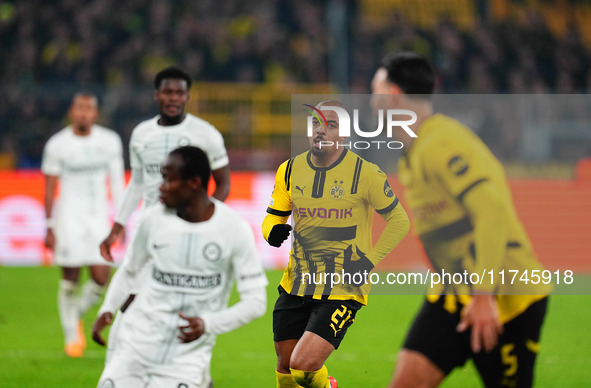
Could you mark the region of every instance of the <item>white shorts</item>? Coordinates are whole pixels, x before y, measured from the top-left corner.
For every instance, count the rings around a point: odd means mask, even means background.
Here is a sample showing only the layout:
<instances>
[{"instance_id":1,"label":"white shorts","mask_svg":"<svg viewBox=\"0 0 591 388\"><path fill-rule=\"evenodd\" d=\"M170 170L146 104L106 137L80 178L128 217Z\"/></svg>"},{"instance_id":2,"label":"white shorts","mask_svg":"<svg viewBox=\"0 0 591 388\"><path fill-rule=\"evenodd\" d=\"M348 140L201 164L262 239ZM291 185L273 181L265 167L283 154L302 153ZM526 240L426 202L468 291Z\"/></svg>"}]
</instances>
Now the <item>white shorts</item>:
<instances>
[{"instance_id":1,"label":"white shorts","mask_svg":"<svg viewBox=\"0 0 591 388\"><path fill-rule=\"evenodd\" d=\"M118 347L106 365L98 384L98 388L209 388L212 381L209 370L209 365L205 368L199 371L197 366L193 365L185 366L182 368L174 364L162 365L150 365L133 353Z\"/></svg>"},{"instance_id":2,"label":"white shorts","mask_svg":"<svg viewBox=\"0 0 591 388\"><path fill-rule=\"evenodd\" d=\"M61 217L57 219L57 224L54 230L56 241L54 256L56 265L63 267L79 267L93 265L110 265L100 254L100 244L109 233L109 222L105 219L100 219L92 218L80 219L80 217L72 216L74 217Z\"/></svg>"}]
</instances>

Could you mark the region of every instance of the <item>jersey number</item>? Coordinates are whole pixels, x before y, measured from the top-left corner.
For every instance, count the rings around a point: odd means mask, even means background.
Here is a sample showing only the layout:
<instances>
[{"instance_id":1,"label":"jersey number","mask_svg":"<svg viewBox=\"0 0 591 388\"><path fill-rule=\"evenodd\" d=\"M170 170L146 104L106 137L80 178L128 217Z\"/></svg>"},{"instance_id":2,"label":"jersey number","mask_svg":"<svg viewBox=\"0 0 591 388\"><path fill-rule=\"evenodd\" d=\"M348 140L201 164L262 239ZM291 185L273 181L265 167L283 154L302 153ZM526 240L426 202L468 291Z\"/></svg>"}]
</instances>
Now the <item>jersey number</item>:
<instances>
[{"instance_id":1,"label":"jersey number","mask_svg":"<svg viewBox=\"0 0 591 388\"><path fill-rule=\"evenodd\" d=\"M334 336L336 337L337 333L342 330L343 326L351 319L352 314L351 310L348 310L346 306L342 305L341 306L342 309L336 309L332 315L330 327L334 330Z\"/></svg>"}]
</instances>

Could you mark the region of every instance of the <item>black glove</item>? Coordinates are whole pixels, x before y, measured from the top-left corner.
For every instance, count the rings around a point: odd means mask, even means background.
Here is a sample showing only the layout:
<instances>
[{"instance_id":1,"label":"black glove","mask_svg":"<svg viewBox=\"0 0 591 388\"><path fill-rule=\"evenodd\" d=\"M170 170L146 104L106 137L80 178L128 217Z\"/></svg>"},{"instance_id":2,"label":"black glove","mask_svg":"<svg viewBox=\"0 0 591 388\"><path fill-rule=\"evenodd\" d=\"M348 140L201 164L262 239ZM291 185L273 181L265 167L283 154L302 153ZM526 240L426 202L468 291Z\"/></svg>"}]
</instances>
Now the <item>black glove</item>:
<instances>
[{"instance_id":1,"label":"black glove","mask_svg":"<svg viewBox=\"0 0 591 388\"><path fill-rule=\"evenodd\" d=\"M361 286L363 283L363 276L358 276L354 277L353 275L357 273L363 275L365 271L370 272L374 267L374 265L361 250L357 246L355 248L358 258L359 259L353 260L353 248L351 244L344 250L343 271L351 275L351 279L352 285L357 286ZM359 280L361 281L354 281Z\"/></svg>"},{"instance_id":2,"label":"black glove","mask_svg":"<svg viewBox=\"0 0 591 388\"><path fill-rule=\"evenodd\" d=\"M278 224L274 225L267 239L269 244L274 247L280 247L283 242L289 237L290 232L292 229L291 225L287 224Z\"/></svg>"}]
</instances>

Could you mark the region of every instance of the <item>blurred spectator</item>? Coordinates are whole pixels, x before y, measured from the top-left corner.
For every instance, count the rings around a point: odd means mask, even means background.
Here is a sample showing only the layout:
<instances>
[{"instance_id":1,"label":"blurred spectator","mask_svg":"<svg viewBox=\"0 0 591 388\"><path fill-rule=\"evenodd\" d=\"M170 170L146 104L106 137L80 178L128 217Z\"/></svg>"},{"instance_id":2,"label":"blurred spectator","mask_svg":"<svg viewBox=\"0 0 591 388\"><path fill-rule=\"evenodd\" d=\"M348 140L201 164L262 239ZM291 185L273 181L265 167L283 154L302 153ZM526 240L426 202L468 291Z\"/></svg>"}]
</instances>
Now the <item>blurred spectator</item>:
<instances>
[{"instance_id":1,"label":"blurred spectator","mask_svg":"<svg viewBox=\"0 0 591 388\"><path fill-rule=\"evenodd\" d=\"M11 141L2 147L16 153L19 167L38 167L41 149L32 143L42 143L63 125L64 104L72 93L84 87L104 98L102 122L118 130L124 139L134 124L154 113L142 89L161 68L175 63L188 69L196 81L267 83L326 83L330 79L327 54L332 43L326 27L326 3L312 0L225 0L222 7L217 0L190 2L151 0L58 0L50 2L39 0L16 0L0 3L0 76L5 92L0 98L0 138ZM545 22L537 13L525 13L521 22L506 20L496 24L478 23L473 31L464 32L447 19L440 20L432 31L418 27L394 11L387 26L377 25L360 13L350 21L352 56L350 71L350 91L357 93L369 93L369 81L384 53L400 49L416 50L431 58L440 73L439 92L506 93L552 92L569 93L586 91L591 83L591 55L574 26L563 36L553 36Z\"/></svg>"}]
</instances>

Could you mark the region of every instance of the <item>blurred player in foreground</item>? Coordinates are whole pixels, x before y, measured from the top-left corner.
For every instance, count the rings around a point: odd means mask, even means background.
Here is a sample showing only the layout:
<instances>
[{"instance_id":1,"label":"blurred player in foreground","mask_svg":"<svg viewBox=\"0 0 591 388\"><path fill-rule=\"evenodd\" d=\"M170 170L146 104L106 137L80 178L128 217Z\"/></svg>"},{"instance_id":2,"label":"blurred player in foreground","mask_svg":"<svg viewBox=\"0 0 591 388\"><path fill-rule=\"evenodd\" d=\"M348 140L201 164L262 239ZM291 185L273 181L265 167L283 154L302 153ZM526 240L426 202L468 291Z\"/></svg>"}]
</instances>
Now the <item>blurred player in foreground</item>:
<instances>
[{"instance_id":1,"label":"blurred player in foreground","mask_svg":"<svg viewBox=\"0 0 591 388\"><path fill-rule=\"evenodd\" d=\"M54 252L56 264L62 267L62 279L59 284L58 303L60 318L65 338L65 353L71 357L81 357L86 346L80 318L85 312L98 302L104 293L109 278L110 268L96 248L109 229L107 183L108 175L115 206L119 204L123 193L124 175L121 138L113 131L95 124L98 114L97 98L91 94L79 93L74 97L69 112L71 124L51 137L44 148L42 170L45 176L45 206L47 221L47 230L45 245ZM82 288L81 295L76 296L81 266L89 266L91 278ZM60 184L60 199L55 209L55 218L52 214L58 180Z\"/></svg>"},{"instance_id":2,"label":"blurred player in foreground","mask_svg":"<svg viewBox=\"0 0 591 388\"><path fill-rule=\"evenodd\" d=\"M100 246L103 257L112 262L110 248L120 234L127 221L143 198L142 210L148 209L158 201L158 188L162 181L160 172L160 168L166 156L171 150L184 145L194 145L199 147L206 153L215 183L214 198L224 201L229 193L230 183L229 161L221 133L209 123L190 114L185 114L185 106L190 97L191 78L187 73L175 67L169 67L159 72L156 76L154 82L155 91L154 98L158 105L159 114L153 118L142 122L135 127L132 133L129 146L130 159L132 174L121 205L118 210L110 233ZM118 299L106 298L98 313L109 311L113 312L120 308L123 313L133 300L133 295L138 291L134 285L123 284L116 279L120 275L116 272L112 281L113 287L126 286L126 289L111 295L117 295ZM112 340L118 333L118 321L111 328L109 336ZM110 340L107 359L117 341ZM127 292L130 297L122 296Z\"/></svg>"},{"instance_id":3,"label":"blurred player in foreground","mask_svg":"<svg viewBox=\"0 0 591 388\"><path fill-rule=\"evenodd\" d=\"M385 174L374 164L365 161L354 153L335 144L344 140L339 134L338 114L334 110L322 110L324 121L313 120L313 135L310 139L310 150L283 163L277 171L274 192L263 223L263 235L272 246L279 247L289 235L291 228L287 221L292 214L294 225L294 236L289 264L284 272L273 314L273 326L277 363L276 372L277 388L305 387L316 388L334 388L338 385L334 377L329 377L325 362L332 352L338 347L359 309L366 304L370 285L362 283L359 275L369 273L405 236L409 228L408 217L390 187ZM376 245L372 247L371 228L374 209L388 222ZM351 282L334 285L326 281L315 284L313 279L321 278L323 274L341 274L343 279L345 273L358 276L357 281L350 277ZM345 109L339 101L326 101L315 106L319 112L323 107Z\"/></svg>"},{"instance_id":4,"label":"blurred player in foreground","mask_svg":"<svg viewBox=\"0 0 591 388\"><path fill-rule=\"evenodd\" d=\"M119 271L122 281L131 282L150 261L151 276L146 279L134 303L121 319L122 331L126 334L118 337L119 343L100 377L99 387L171 387L206 388L210 386L210 360L216 336L233 330L264 314L266 307L266 276L256 252L253 233L249 225L226 205L217 200L208 198L207 186L210 175L208 157L201 149L191 146L185 146L171 151L162 168L163 181L160 187L160 200L164 205L156 204L149 209L140 224L132 245L131 254L126 257ZM228 301L235 278L241 301L228 308ZM98 319L98 335L112 316L112 312L103 312ZM108 294L119 290L109 288Z\"/></svg>"},{"instance_id":5,"label":"blurred player in foreground","mask_svg":"<svg viewBox=\"0 0 591 388\"><path fill-rule=\"evenodd\" d=\"M374 77L372 83L374 109L411 109L419 117L412 128L417 135L399 162L398 177L406 189L405 197L413 215L414 226L435 272L462 273L498 273L501 269L525 271L543 269L537 259L524 229L517 216L502 166L482 141L465 126L452 118L434 112L430 97L434 88L435 73L427 59L414 52L401 52L386 57ZM532 385L534 364L539 347L540 331L546 311L548 286L523 288L501 285L498 278L492 281L488 279L481 284L454 284L432 289L415 319L401 351L390 387L436 387L454 369L472 358L486 387L528 387Z\"/></svg>"}]
</instances>

